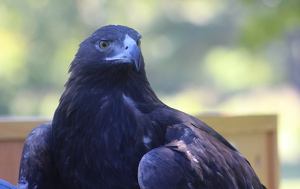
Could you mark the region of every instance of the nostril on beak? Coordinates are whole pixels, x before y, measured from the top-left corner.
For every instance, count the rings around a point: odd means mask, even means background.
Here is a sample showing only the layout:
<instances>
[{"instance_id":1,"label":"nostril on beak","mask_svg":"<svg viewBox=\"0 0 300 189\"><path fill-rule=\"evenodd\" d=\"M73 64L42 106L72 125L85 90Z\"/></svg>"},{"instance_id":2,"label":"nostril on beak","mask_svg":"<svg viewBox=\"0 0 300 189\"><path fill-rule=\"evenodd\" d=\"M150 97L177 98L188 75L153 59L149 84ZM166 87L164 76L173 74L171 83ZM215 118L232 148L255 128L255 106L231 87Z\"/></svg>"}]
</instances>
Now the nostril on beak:
<instances>
[{"instance_id":1,"label":"nostril on beak","mask_svg":"<svg viewBox=\"0 0 300 189\"><path fill-rule=\"evenodd\" d=\"M127 51L128 47L128 46L126 46L125 48Z\"/></svg>"}]
</instances>

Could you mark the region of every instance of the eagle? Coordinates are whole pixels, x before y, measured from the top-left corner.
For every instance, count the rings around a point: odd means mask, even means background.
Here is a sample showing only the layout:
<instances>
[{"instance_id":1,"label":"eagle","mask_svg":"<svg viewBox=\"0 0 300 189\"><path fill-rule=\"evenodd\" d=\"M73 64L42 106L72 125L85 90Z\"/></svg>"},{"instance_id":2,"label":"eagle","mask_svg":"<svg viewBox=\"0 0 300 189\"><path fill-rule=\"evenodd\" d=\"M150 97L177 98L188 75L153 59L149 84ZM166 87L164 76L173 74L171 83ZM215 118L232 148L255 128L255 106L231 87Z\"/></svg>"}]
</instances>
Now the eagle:
<instances>
[{"instance_id":1,"label":"eagle","mask_svg":"<svg viewBox=\"0 0 300 189\"><path fill-rule=\"evenodd\" d=\"M205 123L192 116L172 108L161 102L152 89L146 76L144 59L141 50L141 35L133 29L126 26L116 25L108 25L100 28L81 43L69 70L70 75L65 85L65 90L60 98L58 106L54 114L52 123L45 123L35 128L27 138L23 149L19 174L18 187L22 189L28 188L41 189L165 189L260 189L264 188L248 161L223 137Z\"/></svg>"}]
</instances>

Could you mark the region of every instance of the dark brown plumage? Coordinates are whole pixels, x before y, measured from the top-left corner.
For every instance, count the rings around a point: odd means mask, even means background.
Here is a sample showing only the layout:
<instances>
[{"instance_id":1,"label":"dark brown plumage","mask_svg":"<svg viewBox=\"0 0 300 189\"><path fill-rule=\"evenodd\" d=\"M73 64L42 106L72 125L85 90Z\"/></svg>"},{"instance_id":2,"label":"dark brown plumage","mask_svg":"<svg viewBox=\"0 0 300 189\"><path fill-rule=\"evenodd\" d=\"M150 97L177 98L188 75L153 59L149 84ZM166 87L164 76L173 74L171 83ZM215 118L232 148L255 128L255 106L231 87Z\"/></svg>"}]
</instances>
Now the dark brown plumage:
<instances>
[{"instance_id":1,"label":"dark brown plumage","mask_svg":"<svg viewBox=\"0 0 300 189\"><path fill-rule=\"evenodd\" d=\"M139 43L141 35L131 28L117 25L110 25L101 28L96 31L82 43L70 67L70 76L68 80L53 119L53 123L41 125L30 134L25 144L20 169L19 186L25 188L64 188L71 189L82 188L125 189L143 188L147 189L186 188L229 188L259 189L263 187L247 160L220 135L203 122L191 116L167 106L160 101L151 88L146 76L144 62Z\"/></svg>"}]
</instances>

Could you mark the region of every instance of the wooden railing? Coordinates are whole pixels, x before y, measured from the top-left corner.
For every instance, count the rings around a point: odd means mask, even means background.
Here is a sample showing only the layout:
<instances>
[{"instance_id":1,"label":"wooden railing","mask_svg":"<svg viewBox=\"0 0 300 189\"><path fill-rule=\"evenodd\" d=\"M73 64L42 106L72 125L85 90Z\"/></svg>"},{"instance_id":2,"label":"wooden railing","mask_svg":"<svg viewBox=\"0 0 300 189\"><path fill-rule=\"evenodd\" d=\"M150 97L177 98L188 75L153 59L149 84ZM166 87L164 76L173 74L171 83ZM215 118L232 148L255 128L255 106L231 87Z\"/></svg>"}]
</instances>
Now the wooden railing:
<instances>
[{"instance_id":1,"label":"wooden railing","mask_svg":"<svg viewBox=\"0 0 300 189\"><path fill-rule=\"evenodd\" d=\"M0 117L0 178L14 185L17 185L21 156L23 148L24 143L29 133L37 126L43 123L51 122L51 118L31 117Z\"/></svg>"},{"instance_id":2,"label":"wooden railing","mask_svg":"<svg viewBox=\"0 0 300 189\"><path fill-rule=\"evenodd\" d=\"M277 146L277 115L270 115L266 116L247 116L225 117L197 117L209 125L235 146L240 153L249 161L259 178L262 183L269 189L278 189L279 185L279 166Z\"/></svg>"},{"instance_id":3,"label":"wooden railing","mask_svg":"<svg viewBox=\"0 0 300 189\"><path fill-rule=\"evenodd\" d=\"M266 116L258 116L214 117L197 117L209 125L222 135L240 151L242 155L246 157L251 164L263 184L269 189L278 189L279 173L279 167L277 149L277 117L274 115L270 115ZM25 140L31 130L42 123L51 122L51 118L32 117L12 118L0 118L0 178L9 182L15 185L17 185L18 174L22 150Z\"/></svg>"}]
</instances>

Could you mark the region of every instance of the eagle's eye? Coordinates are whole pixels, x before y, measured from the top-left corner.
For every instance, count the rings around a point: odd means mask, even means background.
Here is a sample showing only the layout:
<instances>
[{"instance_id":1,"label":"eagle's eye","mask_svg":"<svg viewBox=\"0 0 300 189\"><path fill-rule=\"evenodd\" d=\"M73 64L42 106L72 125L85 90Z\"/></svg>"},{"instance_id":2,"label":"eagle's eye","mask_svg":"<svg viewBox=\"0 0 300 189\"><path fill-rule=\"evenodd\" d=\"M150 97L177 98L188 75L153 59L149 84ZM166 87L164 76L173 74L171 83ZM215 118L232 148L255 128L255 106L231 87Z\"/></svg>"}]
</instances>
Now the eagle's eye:
<instances>
[{"instance_id":1,"label":"eagle's eye","mask_svg":"<svg viewBox=\"0 0 300 189\"><path fill-rule=\"evenodd\" d=\"M141 41L140 38L137 42L138 47L142 46L141 45Z\"/></svg>"},{"instance_id":2,"label":"eagle's eye","mask_svg":"<svg viewBox=\"0 0 300 189\"><path fill-rule=\"evenodd\" d=\"M105 48L106 50L109 46L109 42L104 40L101 40L99 43L99 47L104 50Z\"/></svg>"}]
</instances>

